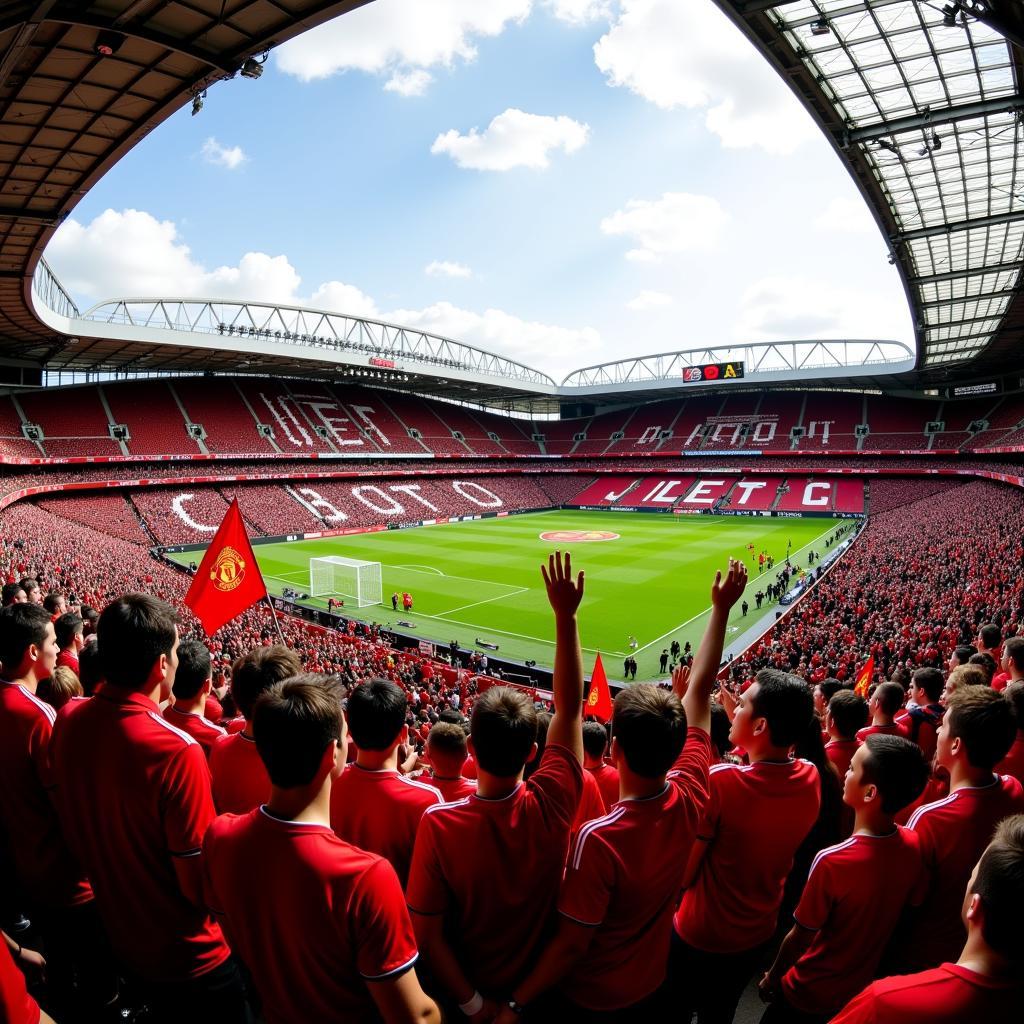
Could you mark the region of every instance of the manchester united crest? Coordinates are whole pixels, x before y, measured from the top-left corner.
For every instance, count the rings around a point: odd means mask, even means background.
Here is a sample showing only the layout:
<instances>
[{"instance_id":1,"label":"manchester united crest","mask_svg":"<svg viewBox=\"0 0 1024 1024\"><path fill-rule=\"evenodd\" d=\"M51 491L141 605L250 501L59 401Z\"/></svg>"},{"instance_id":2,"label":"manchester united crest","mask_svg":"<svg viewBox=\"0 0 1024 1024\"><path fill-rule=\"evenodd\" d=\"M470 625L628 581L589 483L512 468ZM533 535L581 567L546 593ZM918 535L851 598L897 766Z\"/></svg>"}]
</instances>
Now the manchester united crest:
<instances>
[{"instance_id":1,"label":"manchester united crest","mask_svg":"<svg viewBox=\"0 0 1024 1024\"><path fill-rule=\"evenodd\" d=\"M610 541L619 539L619 534L611 531L591 530L557 530L553 531L542 532L539 536L541 540L558 543L580 543Z\"/></svg>"},{"instance_id":2,"label":"manchester united crest","mask_svg":"<svg viewBox=\"0 0 1024 1024\"><path fill-rule=\"evenodd\" d=\"M233 547L225 546L220 553L210 573L210 578L215 588L223 592L230 592L240 585L244 579L246 567L245 561Z\"/></svg>"}]
</instances>

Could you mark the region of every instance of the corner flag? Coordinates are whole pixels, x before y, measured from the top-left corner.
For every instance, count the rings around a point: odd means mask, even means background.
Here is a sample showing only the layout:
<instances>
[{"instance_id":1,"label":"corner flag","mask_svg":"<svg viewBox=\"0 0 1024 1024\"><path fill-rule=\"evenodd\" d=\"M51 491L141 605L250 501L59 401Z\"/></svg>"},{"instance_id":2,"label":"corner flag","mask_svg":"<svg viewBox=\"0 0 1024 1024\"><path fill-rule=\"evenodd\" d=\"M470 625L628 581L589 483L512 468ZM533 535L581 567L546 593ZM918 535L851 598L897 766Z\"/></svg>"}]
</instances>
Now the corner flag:
<instances>
[{"instance_id":1,"label":"corner flag","mask_svg":"<svg viewBox=\"0 0 1024 1024\"><path fill-rule=\"evenodd\" d=\"M874 670L874 659L872 654L864 665L857 674L854 689L854 693L866 699L868 698L868 691L873 678Z\"/></svg>"},{"instance_id":2,"label":"corner flag","mask_svg":"<svg viewBox=\"0 0 1024 1024\"><path fill-rule=\"evenodd\" d=\"M207 634L211 636L224 625L267 596L267 591L249 542L236 498L232 502L215 536L202 561L185 598L185 603L198 618Z\"/></svg>"},{"instance_id":3,"label":"corner flag","mask_svg":"<svg viewBox=\"0 0 1024 1024\"><path fill-rule=\"evenodd\" d=\"M594 716L604 722L608 722L612 716L612 702L608 685L600 654L597 653L590 688L583 713Z\"/></svg>"}]
</instances>

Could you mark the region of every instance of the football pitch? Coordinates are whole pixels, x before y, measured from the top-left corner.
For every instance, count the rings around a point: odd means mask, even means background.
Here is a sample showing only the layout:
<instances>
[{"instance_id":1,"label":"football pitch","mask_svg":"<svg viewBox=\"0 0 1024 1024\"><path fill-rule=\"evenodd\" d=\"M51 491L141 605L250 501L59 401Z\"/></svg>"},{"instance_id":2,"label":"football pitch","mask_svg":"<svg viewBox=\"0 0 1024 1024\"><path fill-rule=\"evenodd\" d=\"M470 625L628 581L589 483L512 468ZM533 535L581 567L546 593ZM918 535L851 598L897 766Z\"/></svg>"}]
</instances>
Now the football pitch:
<instances>
[{"instance_id":1,"label":"football pitch","mask_svg":"<svg viewBox=\"0 0 1024 1024\"><path fill-rule=\"evenodd\" d=\"M621 679L630 636L637 638L638 681L659 678L659 655L674 639L697 646L708 615L710 585L716 569L725 568L728 557L744 557L751 577L745 596L752 610L743 622L739 605L733 612L726 641L754 621L754 593L774 580L778 567L758 582L756 552L767 550L782 566L790 541L794 566L805 567L810 549L823 554L825 538L844 520L672 515L560 510L383 532L253 546L270 593L279 595L284 587L309 592L309 559L333 555L381 562L384 605L358 609L347 603L343 613L443 644L455 639L466 649L484 642L499 647L489 655L551 667L553 660L553 623L538 567L555 548L572 552L574 569L585 569L586 589L579 621L588 674L599 650L610 678ZM547 540L540 535L564 531L609 535L609 540ZM392 611L390 596L407 591L415 598L413 612ZM171 556L186 565L201 548ZM326 597L307 602L326 608Z\"/></svg>"}]
</instances>

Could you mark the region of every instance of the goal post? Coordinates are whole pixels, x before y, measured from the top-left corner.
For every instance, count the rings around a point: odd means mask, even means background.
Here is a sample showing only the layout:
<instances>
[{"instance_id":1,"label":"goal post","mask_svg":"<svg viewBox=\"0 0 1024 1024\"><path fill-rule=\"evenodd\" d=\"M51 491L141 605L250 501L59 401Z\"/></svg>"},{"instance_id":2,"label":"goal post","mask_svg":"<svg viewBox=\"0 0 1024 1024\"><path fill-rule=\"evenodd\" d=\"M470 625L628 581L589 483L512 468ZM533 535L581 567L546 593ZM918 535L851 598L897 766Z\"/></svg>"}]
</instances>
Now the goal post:
<instances>
[{"instance_id":1,"label":"goal post","mask_svg":"<svg viewBox=\"0 0 1024 1024\"><path fill-rule=\"evenodd\" d=\"M335 556L309 559L310 593L312 597L339 597L359 608L381 604L383 600L381 563Z\"/></svg>"}]
</instances>

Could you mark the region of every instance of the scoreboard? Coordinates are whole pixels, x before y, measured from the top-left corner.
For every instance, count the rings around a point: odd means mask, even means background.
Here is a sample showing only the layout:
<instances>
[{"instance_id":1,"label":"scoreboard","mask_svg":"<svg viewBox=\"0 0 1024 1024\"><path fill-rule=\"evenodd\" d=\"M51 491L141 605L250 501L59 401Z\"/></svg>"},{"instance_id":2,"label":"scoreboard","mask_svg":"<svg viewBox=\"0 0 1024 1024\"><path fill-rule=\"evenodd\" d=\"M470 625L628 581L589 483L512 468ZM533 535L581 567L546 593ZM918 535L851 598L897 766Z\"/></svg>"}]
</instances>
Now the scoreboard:
<instances>
[{"instance_id":1,"label":"scoreboard","mask_svg":"<svg viewBox=\"0 0 1024 1024\"><path fill-rule=\"evenodd\" d=\"M682 373L683 383L711 382L715 381L740 379L744 377L744 363L740 361L733 362L704 364L696 366L684 367Z\"/></svg>"}]
</instances>

